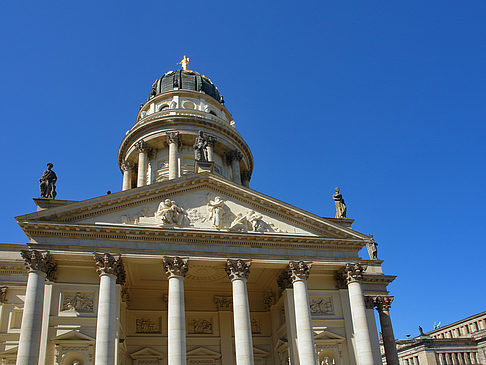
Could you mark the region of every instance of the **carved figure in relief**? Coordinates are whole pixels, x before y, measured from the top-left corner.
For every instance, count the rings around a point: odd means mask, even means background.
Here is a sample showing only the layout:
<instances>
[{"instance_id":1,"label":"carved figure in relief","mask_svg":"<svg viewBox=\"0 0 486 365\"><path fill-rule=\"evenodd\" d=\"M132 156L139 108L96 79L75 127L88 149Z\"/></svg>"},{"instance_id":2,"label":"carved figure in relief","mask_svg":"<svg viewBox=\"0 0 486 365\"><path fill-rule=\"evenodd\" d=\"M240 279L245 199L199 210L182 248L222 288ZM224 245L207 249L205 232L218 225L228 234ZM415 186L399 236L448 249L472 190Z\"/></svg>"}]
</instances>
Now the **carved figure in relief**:
<instances>
[{"instance_id":1,"label":"carved figure in relief","mask_svg":"<svg viewBox=\"0 0 486 365\"><path fill-rule=\"evenodd\" d=\"M48 162L47 166L47 170L44 171L43 174L39 180L39 186L41 198L51 199L55 199L56 195L56 188L55 184L57 180L57 176L54 171L52 171L53 164Z\"/></svg>"},{"instance_id":2,"label":"carved figure in relief","mask_svg":"<svg viewBox=\"0 0 486 365\"><path fill-rule=\"evenodd\" d=\"M232 231L246 231L251 230L255 232L273 232L274 230L271 225L263 221L263 216L256 212L251 210L245 215L241 214L243 213L238 213L236 217L230 225L229 230Z\"/></svg>"},{"instance_id":3,"label":"carved figure in relief","mask_svg":"<svg viewBox=\"0 0 486 365\"><path fill-rule=\"evenodd\" d=\"M331 297L319 297L317 298L310 298L310 309L312 314L333 314L334 312L333 308L332 299Z\"/></svg>"},{"instance_id":4,"label":"carved figure in relief","mask_svg":"<svg viewBox=\"0 0 486 365\"><path fill-rule=\"evenodd\" d=\"M66 294L63 301L62 310L66 310L89 313L93 312L93 295L88 293L82 293L79 292L71 294Z\"/></svg>"},{"instance_id":5,"label":"carved figure in relief","mask_svg":"<svg viewBox=\"0 0 486 365\"><path fill-rule=\"evenodd\" d=\"M217 228L222 228L223 224L224 208L224 201L218 196L216 196L214 200L210 200L207 206L208 207L209 219L210 220L212 225Z\"/></svg>"},{"instance_id":6,"label":"carved figure in relief","mask_svg":"<svg viewBox=\"0 0 486 365\"><path fill-rule=\"evenodd\" d=\"M336 212L336 218L346 218L346 206L343 198L341 194L340 195L340 191L339 187L335 187L335 193L333 194L333 198L335 202Z\"/></svg>"},{"instance_id":7,"label":"carved figure in relief","mask_svg":"<svg viewBox=\"0 0 486 365\"><path fill-rule=\"evenodd\" d=\"M161 220L163 223L170 224L182 225L183 222L187 215L186 211L181 207L176 204L175 201L171 201L170 199L166 199L160 203L158 208L155 213L155 217Z\"/></svg>"},{"instance_id":8,"label":"carved figure in relief","mask_svg":"<svg viewBox=\"0 0 486 365\"><path fill-rule=\"evenodd\" d=\"M207 161L207 157L206 148L208 144L207 140L204 136L204 132L199 130L199 134L194 143L193 148L195 156L195 160L200 162L204 162Z\"/></svg>"},{"instance_id":9,"label":"carved figure in relief","mask_svg":"<svg viewBox=\"0 0 486 365\"><path fill-rule=\"evenodd\" d=\"M195 320L191 320L188 324L189 326L188 331L189 333L198 334L212 334L213 332L212 325L211 321L204 319L193 319Z\"/></svg>"},{"instance_id":10,"label":"carved figure in relief","mask_svg":"<svg viewBox=\"0 0 486 365\"><path fill-rule=\"evenodd\" d=\"M160 333L160 324L155 322L150 319L146 318L140 318L136 319L136 333ZM160 323L160 318L159 321Z\"/></svg>"}]
</instances>

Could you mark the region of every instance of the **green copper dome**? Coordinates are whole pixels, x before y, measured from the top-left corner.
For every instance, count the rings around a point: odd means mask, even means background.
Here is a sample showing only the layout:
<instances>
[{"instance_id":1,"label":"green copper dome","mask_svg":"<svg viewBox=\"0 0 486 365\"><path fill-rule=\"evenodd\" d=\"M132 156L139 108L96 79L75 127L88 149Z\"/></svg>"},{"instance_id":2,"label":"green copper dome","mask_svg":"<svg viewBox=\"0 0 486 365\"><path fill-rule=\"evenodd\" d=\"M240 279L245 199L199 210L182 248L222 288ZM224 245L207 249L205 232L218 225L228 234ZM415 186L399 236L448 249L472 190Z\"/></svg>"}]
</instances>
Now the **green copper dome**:
<instances>
[{"instance_id":1,"label":"green copper dome","mask_svg":"<svg viewBox=\"0 0 486 365\"><path fill-rule=\"evenodd\" d=\"M219 102L224 102L216 86L205 76L197 72L190 70L178 70L176 71L170 71L160 78L155 81L150 92L148 99L160 94L177 89L196 91L201 92L201 91L217 100Z\"/></svg>"}]
</instances>

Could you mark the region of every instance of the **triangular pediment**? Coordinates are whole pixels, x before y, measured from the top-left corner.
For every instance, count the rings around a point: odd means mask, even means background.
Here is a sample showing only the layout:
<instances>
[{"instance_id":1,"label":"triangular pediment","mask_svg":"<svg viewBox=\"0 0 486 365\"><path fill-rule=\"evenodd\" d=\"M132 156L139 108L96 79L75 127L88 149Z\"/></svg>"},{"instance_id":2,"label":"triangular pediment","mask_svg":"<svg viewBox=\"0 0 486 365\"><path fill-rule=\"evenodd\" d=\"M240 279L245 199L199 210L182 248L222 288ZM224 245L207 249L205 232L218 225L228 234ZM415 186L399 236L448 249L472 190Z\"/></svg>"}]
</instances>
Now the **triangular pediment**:
<instances>
[{"instance_id":1,"label":"triangular pediment","mask_svg":"<svg viewBox=\"0 0 486 365\"><path fill-rule=\"evenodd\" d=\"M144 229L185 230L192 231L197 230L218 232L247 233L265 235L279 235L321 237L341 239L363 240L367 237L328 218L323 218L290 205L212 174L196 174L177 179L70 204L18 217L17 220L24 230L26 225L37 222L44 223L108 227L116 227Z\"/></svg>"},{"instance_id":2,"label":"triangular pediment","mask_svg":"<svg viewBox=\"0 0 486 365\"><path fill-rule=\"evenodd\" d=\"M148 359L155 359L159 360L163 359L163 354L153 349L146 347L131 354L130 353L130 357L135 360Z\"/></svg>"},{"instance_id":3,"label":"triangular pediment","mask_svg":"<svg viewBox=\"0 0 486 365\"><path fill-rule=\"evenodd\" d=\"M254 357L260 358L264 358L269 356L269 352L263 350L256 347L253 347L253 353Z\"/></svg>"},{"instance_id":4,"label":"triangular pediment","mask_svg":"<svg viewBox=\"0 0 486 365\"><path fill-rule=\"evenodd\" d=\"M215 351L208 349L204 347L199 347L187 352L187 357L190 358L212 359L217 359L221 358L221 354Z\"/></svg>"},{"instance_id":5,"label":"triangular pediment","mask_svg":"<svg viewBox=\"0 0 486 365\"><path fill-rule=\"evenodd\" d=\"M345 337L328 330L327 327L323 327L325 328L315 328L314 331L314 339L316 342L330 340L337 340L342 341L346 340Z\"/></svg>"},{"instance_id":6,"label":"triangular pediment","mask_svg":"<svg viewBox=\"0 0 486 365\"><path fill-rule=\"evenodd\" d=\"M95 343L95 339L78 331L74 330L70 331L54 337L52 341L55 343L70 342Z\"/></svg>"}]
</instances>

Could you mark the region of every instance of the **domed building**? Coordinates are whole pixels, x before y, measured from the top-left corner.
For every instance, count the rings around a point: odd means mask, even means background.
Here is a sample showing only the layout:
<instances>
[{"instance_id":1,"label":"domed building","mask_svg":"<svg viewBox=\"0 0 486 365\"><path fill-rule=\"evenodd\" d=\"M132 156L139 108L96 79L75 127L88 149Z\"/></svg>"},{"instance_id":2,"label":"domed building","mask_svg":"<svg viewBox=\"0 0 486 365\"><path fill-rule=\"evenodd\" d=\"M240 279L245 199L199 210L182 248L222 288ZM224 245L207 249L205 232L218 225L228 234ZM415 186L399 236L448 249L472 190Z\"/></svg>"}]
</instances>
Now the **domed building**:
<instances>
[{"instance_id":1,"label":"domed building","mask_svg":"<svg viewBox=\"0 0 486 365\"><path fill-rule=\"evenodd\" d=\"M15 217L28 238L28 244L1 245L0 296L0 360L2 364L116 365L187 365L285 365L333 364L344 365L374 365L382 363L374 310L378 311L387 364L399 364L389 312L393 297L388 295L387 286L396 277L383 274L374 239L352 229L353 220L346 217L346 207L338 188L333 197L336 204L336 217L323 218L249 188L253 165L253 156L225 105L220 92L208 77L189 69L189 59L184 56L181 70L169 71L153 83L147 100L140 108L135 122L119 146L118 161L122 175L122 191L82 201L55 200L55 176L50 167L43 177L43 198L36 198L37 212ZM359 250L368 247L369 258L359 257Z\"/></svg>"}]
</instances>

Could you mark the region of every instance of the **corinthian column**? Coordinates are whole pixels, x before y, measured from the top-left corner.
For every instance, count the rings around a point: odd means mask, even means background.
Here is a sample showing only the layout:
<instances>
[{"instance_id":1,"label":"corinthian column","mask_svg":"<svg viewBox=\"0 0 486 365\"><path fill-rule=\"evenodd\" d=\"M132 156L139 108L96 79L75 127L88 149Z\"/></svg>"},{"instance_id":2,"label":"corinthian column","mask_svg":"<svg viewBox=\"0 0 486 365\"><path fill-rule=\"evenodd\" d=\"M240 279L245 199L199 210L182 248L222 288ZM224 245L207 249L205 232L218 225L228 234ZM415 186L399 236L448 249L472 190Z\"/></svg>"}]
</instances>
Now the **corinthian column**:
<instances>
[{"instance_id":1,"label":"corinthian column","mask_svg":"<svg viewBox=\"0 0 486 365\"><path fill-rule=\"evenodd\" d=\"M385 351L386 361L387 365L399 365L399 362L396 345L392 324L389 312L394 297L390 296L373 296L371 298L373 306L377 308L379 314L381 329Z\"/></svg>"},{"instance_id":2,"label":"corinthian column","mask_svg":"<svg viewBox=\"0 0 486 365\"><path fill-rule=\"evenodd\" d=\"M232 168L232 180L236 183L241 184L240 162L241 161L243 157L240 151L234 150L228 156L228 158L231 164Z\"/></svg>"},{"instance_id":3,"label":"corinthian column","mask_svg":"<svg viewBox=\"0 0 486 365\"><path fill-rule=\"evenodd\" d=\"M180 137L179 132L167 132L167 142L169 146L169 181L178 177L178 158L177 154L180 143Z\"/></svg>"},{"instance_id":4,"label":"corinthian column","mask_svg":"<svg viewBox=\"0 0 486 365\"><path fill-rule=\"evenodd\" d=\"M246 282L249 274L251 261L238 259L239 260L227 260L226 269L228 276L232 283L233 295L234 328L235 334L236 365L254 365L253 351L252 336L249 306Z\"/></svg>"},{"instance_id":5,"label":"corinthian column","mask_svg":"<svg viewBox=\"0 0 486 365\"><path fill-rule=\"evenodd\" d=\"M168 311L168 365L186 365L186 341L185 318L184 293L184 287L183 280L188 270L188 259L177 257L163 257L163 266L169 280Z\"/></svg>"},{"instance_id":6,"label":"corinthian column","mask_svg":"<svg viewBox=\"0 0 486 365\"><path fill-rule=\"evenodd\" d=\"M289 275L293 286L294 296L294 301L296 324L297 339L299 360L300 364L306 364L313 365L317 363L312 326L312 322L306 281L310 272L311 264L303 261L293 262L293 261L289 263Z\"/></svg>"},{"instance_id":7,"label":"corinthian column","mask_svg":"<svg viewBox=\"0 0 486 365\"><path fill-rule=\"evenodd\" d=\"M17 359L16 365L28 365L37 364L39 360L40 338L41 332L45 282L46 278L53 281L56 267L49 252L41 252L34 250L21 250L21 255L24 260L28 273L28 277L21 328Z\"/></svg>"},{"instance_id":8,"label":"corinthian column","mask_svg":"<svg viewBox=\"0 0 486 365\"><path fill-rule=\"evenodd\" d=\"M146 142L142 140L139 140L135 145L135 147L139 153L138 166L138 167L137 187L145 186L146 185L147 163L148 152L149 148Z\"/></svg>"},{"instance_id":9,"label":"corinthian column","mask_svg":"<svg viewBox=\"0 0 486 365\"><path fill-rule=\"evenodd\" d=\"M364 269L361 264L355 263L357 264L347 264L342 270L340 274L341 278L345 281L348 287L348 291L355 339L356 355L358 365L373 365L373 357L368 325L366 315L366 310L365 303L360 283Z\"/></svg>"},{"instance_id":10,"label":"corinthian column","mask_svg":"<svg viewBox=\"0 0 486 365\"><path fill-rule=\"evenodd\" d=\"M121 165L121 167L123 171L123 180L122 191L126 190L131 189L131 184L132 172L134 168L134 164L133 163L128 161L124 161Z\"/></svg>"},{"instance_id":11,"label":"corinthian column","mask_svg":"<svg viewBox=\"0 0 486 365\"><path fill-rule=\"evenodd\" d=\"M121 257L115 257L108 253L100 254L94 253L94 259L100 279L98 312L97 317L96 340L95 365L115 365L115 352L116 344L115 342L117 326L117 308L119 291L115 284L125 284L125 273Z\"/></svg>"}]
</instances>

